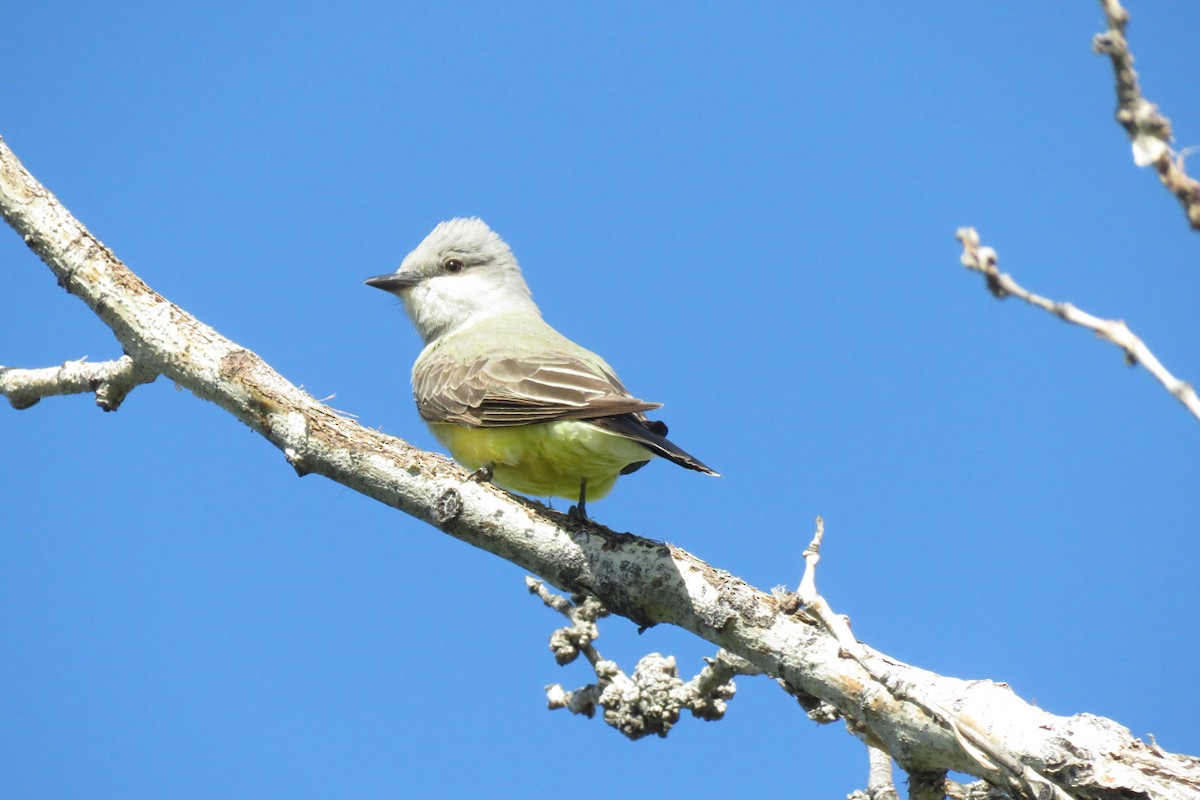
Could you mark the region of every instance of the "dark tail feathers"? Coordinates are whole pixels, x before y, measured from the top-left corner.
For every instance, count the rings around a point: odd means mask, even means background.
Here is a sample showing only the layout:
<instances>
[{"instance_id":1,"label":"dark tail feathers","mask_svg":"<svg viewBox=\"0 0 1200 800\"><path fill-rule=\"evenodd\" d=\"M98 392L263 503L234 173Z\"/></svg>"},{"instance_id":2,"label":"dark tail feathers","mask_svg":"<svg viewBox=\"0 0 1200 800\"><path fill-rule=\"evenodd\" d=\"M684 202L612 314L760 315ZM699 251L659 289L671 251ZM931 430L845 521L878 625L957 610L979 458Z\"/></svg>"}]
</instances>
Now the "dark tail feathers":
<instances>
[{"instance_id":1,"label":"dark tail feathers","mask_svg":"<svg viewBox=\"0 0 1200 800\"><path fill-rule=\"evenodd\" d=\"M690 454L675 445L666 438L668 430L666 424L661 421L646 419L642 414L623 414L615 416L598 418L587 420L601 427L631 439L637 442L655 454L683 467L717 477L718 473Z\"/></svg>"}]
</instances>

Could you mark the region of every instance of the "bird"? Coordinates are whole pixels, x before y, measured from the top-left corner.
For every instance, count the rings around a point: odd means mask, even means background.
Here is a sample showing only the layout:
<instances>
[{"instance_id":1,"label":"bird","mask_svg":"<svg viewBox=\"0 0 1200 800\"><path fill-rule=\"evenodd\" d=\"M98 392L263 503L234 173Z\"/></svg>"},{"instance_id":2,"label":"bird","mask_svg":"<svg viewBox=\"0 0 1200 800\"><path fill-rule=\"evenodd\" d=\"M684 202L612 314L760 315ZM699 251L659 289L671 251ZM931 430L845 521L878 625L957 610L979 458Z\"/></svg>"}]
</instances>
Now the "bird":
<instances>
[{"instance_id":1,"label":"bird","mask_svg":"<svg viewBox=\"0 0 1200 800\"><path fill-rule=\"evenodd\" d=\"M439 442L472 474L508 490L536 497L558 497L578 501L568 512L573 519L587 520L586 502L607 496L619 476L634 472L656 457L711 476L719 474L666 438L667 426L645 415L663 405L633 397L604 359L564 336L544 321L514 255L503 239L478 217L458 217L440 223L403 260L396 272L367 278L365 284L398 296L425 345L412 367L412 387L419 414Z\"/></svg>"}]
</instances>

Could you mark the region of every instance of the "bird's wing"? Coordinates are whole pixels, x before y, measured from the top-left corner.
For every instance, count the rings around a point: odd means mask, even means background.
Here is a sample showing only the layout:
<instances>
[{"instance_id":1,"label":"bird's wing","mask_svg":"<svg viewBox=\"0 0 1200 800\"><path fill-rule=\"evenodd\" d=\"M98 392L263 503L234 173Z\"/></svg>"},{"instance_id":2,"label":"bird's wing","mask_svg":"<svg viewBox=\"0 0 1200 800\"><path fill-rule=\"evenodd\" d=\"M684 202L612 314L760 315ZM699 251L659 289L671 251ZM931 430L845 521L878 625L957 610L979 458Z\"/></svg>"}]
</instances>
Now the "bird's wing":
<instances>
[{"instance_id":1,"label":"bird's wing","mask_svg":"<svg viewBox=\"0 0 1200 800\"><path fill-rule=\"evenodd\" d=\"M565 419L590 419L654 410L662 405L633 398L602 359L555 334L539 339L534 346L516 349L496 345L500 331L468 341L450 341L429 347L413 367L413 390L421 416L428 421L457 423L478 427L501 427L547 422Z\"/></svg>"}]
</instances>

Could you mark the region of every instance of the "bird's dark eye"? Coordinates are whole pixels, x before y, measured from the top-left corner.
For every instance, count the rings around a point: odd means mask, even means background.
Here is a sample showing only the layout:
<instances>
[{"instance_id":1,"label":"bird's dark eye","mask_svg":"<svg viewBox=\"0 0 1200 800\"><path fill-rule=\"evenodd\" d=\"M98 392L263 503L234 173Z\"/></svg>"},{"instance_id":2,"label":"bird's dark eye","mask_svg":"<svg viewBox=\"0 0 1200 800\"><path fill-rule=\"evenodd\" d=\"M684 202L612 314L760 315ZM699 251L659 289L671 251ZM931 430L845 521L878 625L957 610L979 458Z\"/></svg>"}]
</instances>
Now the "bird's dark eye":
<instances>
[{"instance_id":1,"label":"bird's dark eye","mask_svg":"<svg viewBox=\"0 0 1200 800\"><path fill-rule=\"evenodd\" d=\"M453 273L458 273L463 269L464 265L462 261L458 259L451 258L446 260L443 265L446 272Z\"/></svg>"}]
</instances>

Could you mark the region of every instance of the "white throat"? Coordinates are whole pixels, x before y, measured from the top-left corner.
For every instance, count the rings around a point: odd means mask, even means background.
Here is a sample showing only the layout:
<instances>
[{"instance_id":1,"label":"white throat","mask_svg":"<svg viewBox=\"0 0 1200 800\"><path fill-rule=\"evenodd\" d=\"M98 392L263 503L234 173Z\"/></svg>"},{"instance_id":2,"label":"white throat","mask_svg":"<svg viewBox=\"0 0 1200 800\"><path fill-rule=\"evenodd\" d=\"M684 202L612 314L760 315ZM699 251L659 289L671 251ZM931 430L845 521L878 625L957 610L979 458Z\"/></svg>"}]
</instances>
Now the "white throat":
<instances>
[{"instance_id":1,"label":"white throat","mask_svg":"<svg viewBox=\"0 0 1200 800\"><path fill-rule=\"evenodd\" d=\"M499 274L489 269L460 274L432 277L406 292L404 298L406 309L418 332L426 344L446 335L498 314L526 313L540 319L540 312L533 300L527 287L519 275Z\"/></svg>"}]
</instances>

